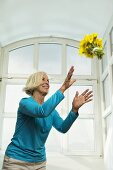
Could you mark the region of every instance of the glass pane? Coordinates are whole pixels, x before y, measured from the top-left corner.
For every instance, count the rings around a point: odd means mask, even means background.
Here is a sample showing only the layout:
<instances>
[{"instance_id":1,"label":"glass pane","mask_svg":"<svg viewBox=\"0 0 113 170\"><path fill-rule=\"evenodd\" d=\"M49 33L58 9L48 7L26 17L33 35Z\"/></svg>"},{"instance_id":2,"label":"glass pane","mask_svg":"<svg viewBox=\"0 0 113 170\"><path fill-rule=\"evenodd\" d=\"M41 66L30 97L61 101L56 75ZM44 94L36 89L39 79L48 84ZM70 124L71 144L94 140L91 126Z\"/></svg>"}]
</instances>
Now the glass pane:
<instances>
[{"instance_id":1,"label":"glass pane","mask_svg":"<svg viewBox=\"0 0 113 170\"><path fill-rule=\"evenodd\" d=\"M6 88L6 92L5 107L5 112L15 112L16 114L17 111L19 102L21 98L27 96L22 90L24 86L22 85L7 85Z\"/></svg>"},{"instance_id":2,"label":"glass pane","mask_svg":"<svg viewBox=\"0 0 113 170\"><path fill-rule=\"evenodd\" d=\"M107 75L103 82L103 89L104 103L104 108L106 109L110 104L110 89L108 88L109 86L109 78Z\"/></svg>"},{"instance_id":3,"label":"glass pane","mask_svg":"<svg viewBox=\"0 0 113 170\"><path fill-rule=\"evenodd\" d=\"M80 95L84 90L87 90L85 89L93 90L92 87L93 86L87 86L83 85L85 86L72 86L70 90L69 88L69 109L70 111L72 107L72 103L74 96L75 98L76 91L78 91ZM93 99L91 102L87 103L80 108L79 111L80 114L93 114Z\"/></svg>"},{"instance_id":4,"label":"glass pane","mask_svg":"<svg viewBox=\"0 0 113 170\"><path fill-rule=\"evenodd\" d=\"M2 149L5 150L7 146L11 141L11 139L13 136L15 128L16 120L16 118L4 118L3 125L3 132L2 145Z\"/></svg>"},{"instance_id":5,"label":"glass pane","mask_svg":"<svg viewBox=\"0 0 113 170\"><path fill-rule=\"evenodd\" d=\"M67 47L67 72L72 65L75 66L75 71L76 75L91 75L91 60L88 58L79 56L78 51L78 49L74 47L68 46Z\"/></svg>"},{"instance_id":6,"label":"glass pane","mask_svg":"<svg viewBox=\"0 0 113 170\"><path fill-rule=\"evenodd\" d=\"M21 74L32 74L30 73L34 71L33 68L33 45L31 45L29 46L23 47L13 50L9 52L9 62L8 69L8 73Z\"/></svg>"},{"instance_id":7,"label":"glass pane","mask_svg":"<svg viewBox=\"0 0 113 170\"><path fill-rule=\"evenodd\" d=\"M71 128L69 132L69 139L68 137L69 143L69 151L78 150L83 151L90 150L94 150L94 129L93 120L89 119L77 119L74 124Z\"/></svg>"},{"instance_id":8,"label":"glass pane","mask_svg":"<svg viewBox=\"0 0 113 170\"><path fill-rule=\"evenodd\" d=\"M62 137L60 133L53 128L52 129L47 140L46 145L46 150L50 152L61 152L61 142L62 138L60 137Z\"/></svg>"},{"instance_id":9,"label":"glass pane","mask_svg":"<svg viewBox=\"0 0 113 170\"><path fill-rule=\"evenodd\" d=\"M103 57L102 58L102 72L104 72L104 70L105 70L108 63L107 58L107 49L106 44L105 42L104 49L104 53L105 53Z\"/></svg>"},{"instance_id":10,"label":"glass pane","mask_svg":"<svg viewBox=\"0 0 113 170\"><path fill-rule=\"evenodd\" d=\"M61 59L62 55L62 46L58 44L40 44L39 49L39 70L47 72L49 74L61 74L61 65L62 57Z\"/></svg>"}]
</instances>

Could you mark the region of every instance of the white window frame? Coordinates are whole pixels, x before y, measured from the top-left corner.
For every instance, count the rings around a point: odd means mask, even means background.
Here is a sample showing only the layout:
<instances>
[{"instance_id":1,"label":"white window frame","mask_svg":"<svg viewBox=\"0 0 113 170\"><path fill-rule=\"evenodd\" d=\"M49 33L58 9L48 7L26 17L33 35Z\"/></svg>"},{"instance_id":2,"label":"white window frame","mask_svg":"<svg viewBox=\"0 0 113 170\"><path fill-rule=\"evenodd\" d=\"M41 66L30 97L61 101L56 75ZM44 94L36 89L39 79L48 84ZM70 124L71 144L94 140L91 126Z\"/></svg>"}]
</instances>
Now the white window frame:
<instances>
[{"instance_id":1,"label":"white window frame","mask_svg":"<svg viewBox=\"0 0 113 170\"><path fill-rule=\"evenodd\" d=\"M33 38L13 43L4 47L3 50L3 56L2 56L4 60L3 61L2 75L1 92L0 100L2 104L1 111L0 109L1 116L2 118L7 117L12 115L6 114L4 116L3 112L5 97L5 87L7 83L17 84L20 83L19 79L23 81L24 82L26 81L29 75L18 74L8 74L8 52L12 50L20 47L25 46L32 44L34 44L34 65L37 71L38 67L39 54L37 57L37 53L39 46L37 46L41 43L42 44L49 43L62 44L62 74L60 75L52 75L50 74L51 79L50 81L55 83L56 82L63 82L64 79L66 75L66 58L65 60L66 54L66 45L73 46L77 48L78 48L79 42L77 41L64 38L48 37L42 37L40 38ZM94 151L88 151L84 152L80 151L81 152L75 152L75 151L72 153L67 152L68 148L68 142L65 142L65 139L68 138L68 132L63 139L64 154L73 155L91 155L102 156L102 138L101 134L102 130L101 123L101 116L100 101L100 97L96 94L99 94L99 86L98 79L99 77L97 76L99 72L99 67L97 59L96 58L92 60L91 64L92 70L92 74L88 76L78 76L74 75L78 82L78 86L79 84L86 85L93 85L94 89L94 113L98 113L93 115L88 115L80 116L79 119L87 118L91 119L91 118L95 119L95 125L94 123L95 129L95 147ZM1 132L0 141L0 145L1 143L2 138L2 134ZM1 130L2 128L2 122L1 124ZM13 113L12 116L13 117L14 117Z\"/></svg>"}]
</instances>

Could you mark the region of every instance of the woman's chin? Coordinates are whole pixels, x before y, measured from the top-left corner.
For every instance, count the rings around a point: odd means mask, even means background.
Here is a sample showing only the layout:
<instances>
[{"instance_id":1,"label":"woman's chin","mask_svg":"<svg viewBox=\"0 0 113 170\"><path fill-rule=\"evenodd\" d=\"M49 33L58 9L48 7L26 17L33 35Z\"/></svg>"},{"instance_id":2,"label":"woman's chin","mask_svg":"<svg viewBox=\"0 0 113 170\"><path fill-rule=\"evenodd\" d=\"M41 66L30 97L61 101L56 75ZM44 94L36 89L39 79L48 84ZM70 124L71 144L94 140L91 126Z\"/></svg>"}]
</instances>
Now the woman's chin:
<instances>
[{"instance_id":1,"label":"woman's chin","mask_svg":"<svg viewBox=\"0 0 113 170\"><path fill-rule=\"evenodd\" d=\"M44 97L45 96L47 95L49 91L47 90L42 93Z\"/></svg>"}]
</instances>

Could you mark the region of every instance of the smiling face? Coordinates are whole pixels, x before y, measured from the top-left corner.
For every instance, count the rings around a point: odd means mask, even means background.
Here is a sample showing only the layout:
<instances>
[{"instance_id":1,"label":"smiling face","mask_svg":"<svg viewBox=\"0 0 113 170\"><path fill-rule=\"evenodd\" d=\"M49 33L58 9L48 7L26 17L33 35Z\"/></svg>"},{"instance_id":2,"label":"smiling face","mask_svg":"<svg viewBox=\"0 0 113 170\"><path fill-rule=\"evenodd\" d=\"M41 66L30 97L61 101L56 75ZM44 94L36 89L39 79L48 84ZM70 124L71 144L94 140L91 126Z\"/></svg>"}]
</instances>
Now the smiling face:
<instances>
[{"instance_id":1,"label":"smiling face","mask_svg":"<svg viewBox=\"0 0 113 170\"><path fill-rule=\"evenodd\" d=\"M45 72L39 71L41 72L37 72L30 75L23 90L25 91L25 93L31 96L32 96L35 91L39 92L40 94L44 96L47 95L47 94L49 90L49 86L50 88L49 84L49 80L47 74Z\"/></svg>"},{"instance_id":2,"label":"smiling face","mask_svg":"<svg viewBox=\"0 0 113 170\"><path fill-rule=\"evenodd\" d=\"M49 84L49 80L47 75L45 73L42 77L42 83L38 86L36 90L44 96L46 96L48 94L50 85Z\"/></svg>"}]
</instances>

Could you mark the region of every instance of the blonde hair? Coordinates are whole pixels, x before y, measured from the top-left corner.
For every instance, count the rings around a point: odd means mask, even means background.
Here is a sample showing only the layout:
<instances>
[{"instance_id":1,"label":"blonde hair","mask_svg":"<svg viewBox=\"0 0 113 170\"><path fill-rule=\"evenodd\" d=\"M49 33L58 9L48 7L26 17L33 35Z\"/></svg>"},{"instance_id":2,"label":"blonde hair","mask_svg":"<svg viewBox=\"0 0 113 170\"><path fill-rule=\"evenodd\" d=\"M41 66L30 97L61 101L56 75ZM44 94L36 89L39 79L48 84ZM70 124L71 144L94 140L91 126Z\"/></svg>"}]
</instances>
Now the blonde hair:
<instances>
[{"instance_id":1,"label":"blonde hair","mask_svg":"<svg viewBox=\"0 0 113 170\"><path fill-rule=\"evenodd\" d=\"M44 72L41 71L39 72L34 73L29 76L25 86L23 89L24 92L25 90L25 93L29 95L33 95L34 90L40 85L42 84L42 79L45 74L48 75Z\"/></svg>"}]
</instances>

